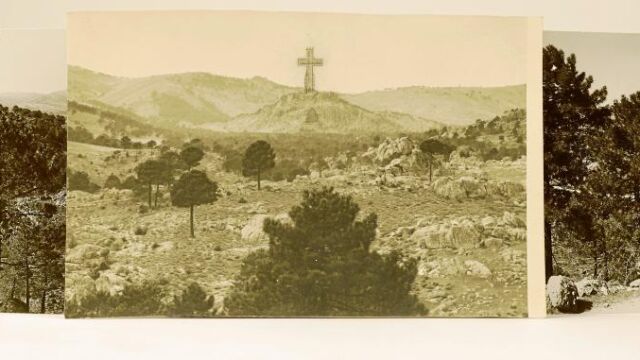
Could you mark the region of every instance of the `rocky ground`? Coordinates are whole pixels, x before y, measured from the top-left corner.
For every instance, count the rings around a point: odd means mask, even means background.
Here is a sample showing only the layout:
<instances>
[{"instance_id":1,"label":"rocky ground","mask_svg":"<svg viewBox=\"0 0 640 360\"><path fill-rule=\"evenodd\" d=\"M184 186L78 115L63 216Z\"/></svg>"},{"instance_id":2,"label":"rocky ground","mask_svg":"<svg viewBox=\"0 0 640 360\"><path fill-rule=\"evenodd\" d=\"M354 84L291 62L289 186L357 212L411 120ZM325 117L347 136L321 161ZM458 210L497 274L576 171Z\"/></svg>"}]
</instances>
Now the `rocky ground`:
<instances>
[{"instance_id":1,"label":"rocky ground","mask_svg":"<svg viewBox=\"0 0 640 360\"><path fill-rule=\"evenodd\" d=\"M636 290L631 292L630 292L621 297L614 299L608 299L608 301L604 301L594 305L591 312L594 313L640 313L640 292Z\"/></svg>"},{"instance_id":2,"label":"rocky ground","mask_svg":"<svg viewBox=\"0 0 640 360\"><path fill-rule=\"evenodd\" d=\"M433 316L525 316L527 311L526 298L526 244L524 190L524 162L482 163L460 159L436 177L444 180L438 185L422 175L384 173L384 179L376 169L354 168L347 171L333 170L298 178L292 182L263 182L263 189L258 191L253 181L222 171L214 160L204 164L210 177L219 183L224 196L214 203L195 207L195 239L189 238L188 209L172 207L166 192L156 209L146 209L145 201L126 190L102 190L95 194L72 191L68 195L67 301L78 301L87 293L102 289L116 296L126 284L143 279L162 279L168 294L178 293L194 280L208 292L215 295L217 307L221 307L245 256L254 250L268 246L268 240L261 230L261 222L268 216L286 219L286 212L301 200L301 191L312 187L330 185L342 192L352 194L361 209L361 215L376 212L379 219L379 235L373 247L375 251L400 250L405 256L419 258L419 272L414 289ZM514 168L509 174L515 181L506 181L491 169ZM407 161L411 160L412 149L401 150ZM484 175L474 176L471 167ZM447 183L445 191L437 187Z\"/></svg>"}]
</instances>

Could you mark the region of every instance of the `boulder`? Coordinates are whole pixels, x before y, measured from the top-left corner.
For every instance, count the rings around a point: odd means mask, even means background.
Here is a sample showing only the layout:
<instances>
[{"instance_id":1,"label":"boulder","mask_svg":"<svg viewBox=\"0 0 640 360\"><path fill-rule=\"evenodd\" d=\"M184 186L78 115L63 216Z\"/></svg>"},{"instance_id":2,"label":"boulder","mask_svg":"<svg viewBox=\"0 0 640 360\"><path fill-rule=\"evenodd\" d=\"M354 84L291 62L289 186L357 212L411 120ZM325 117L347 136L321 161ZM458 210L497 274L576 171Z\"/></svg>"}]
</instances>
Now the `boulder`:
<instances>
[{"instance_id":1,"label":"boulder","mask_svg":"<svg viewBox=\"0 0 640 360\"><path fill-rule=\"evenodd\" d=\"M448 243L455 248L473 248L480 244L481 238L481 234L477 225L469 219L464 219L460 221L453 221L450 225L449 230L446 235Z\"/></svg>"},{"instance_id":2,"label":"boulder","mask_svg":"<svg viewBox=\"0 0 640 360\"><path fill-rule=\"evenodd\" d=\"M264 220L269 217L266 215L254 215L248 222L241 230L241 237L243 241L261 242L267 240L267 234L263 230L263 226Z\"/></svg>"},{"instance_id":3,"label":"boulder","mask_svg":"<svg viewBox=\"0 0 640 360\"><path fill-rule=\"evenodd\" d=\"M462 199L466 197L465 189L461 185L460 183L456 181L449 177L442 177L436 179L432 184L432 188L434 192L438 195L448 199Z\"/></svg>"},{"instance_id":4,"label":"boulder","mask_svg":"<svg viewBox=\"0 0 640 360\"><path fill-rule=\"evenodd\" d=\"M430 278L435 278L455 276L465 274L466 270L465 267L460 260L451 258L440 258L429 261L420 261L418 264L418 276L426 276Z\"/></svg>"},{"instance_id":5,"label":"boulder","mask_svg":"<svg viewBox=\"0 0 640 360\"><path fill-rule=\"evenodd\" d=\"M480 277L482 278L486 278L492 275L492 273L488 267L480 262L475 260L466 260L464 263L466 270L466 274L472 276Z\"/></svg>"},{"instance_id":6,"label":"boulder","mask_svg":"<svg viewBox=\"0 0 640 360\"><path fill-rule=\"evenodd\" d=\"M638 279L633 281L629 284L630 289L631 288L638 289L640 288L640 279Z\"/></svg>"},{"instance_id":7,"label":"boulder","mask_svg":"<svg viewBox=\"0 0 640 360\"><path fill-rule=\"evenodd\" d=\"M485 186L487 194L489 195L507 198L511 199L524 200L526 197L525 187L521 184L508 181L488 181Z\"/></svg>"},{"instance_id":8,"label":"boulder","mask_svg":"<svg viewBox=\"0 0 640 360\"><path fill-rule=\"evenodd\" d=\"M252 217L245 226L241 229L241 236L242 240L246 241L257 242L266 242L268 239L268 235L264 232L263 227L265 219L271 217L269 216L260 214ZM290 218L287 213L283 213L275 216L276 217L271 216L272 218L286 224L292 224L292 220Z\"/></svg>"},{"instance_id":9,"label":"boulder","mask_svg":"<svg viewBox=\"0 0 640 360\"><path fill-rule=\"evenodd\" d=\"M430 225L419 228L414 231L408 239L426 248L434 249L439 248L445 247L447 244L447 234L449 230L447 227L441 224L437 224L433 225Z\"/></svg>"},{"instance_id":10,"label":"boulder","mask_svg":"<svg viewBox=\"0 0 640 360\"><path fill-rule=\"evenodd\" d=\"M606 283L606 289L607 287L609 293L615 294L623 291L626 289L624 285L620 282L616 280L611 280Z\"/></svg>"},{"instance_id":11,"label":"boulder","mask_svg":"<svg viewBox=\"0 0 640 360\"><path fill-rule=\"evenodd\" d=\"M503 240L499 238L491 237L487 238L482 241L483 246L487 248L500 248L503 244Z\"/></svg>"},{"instance_id":12,"label":"boulder","mask_svg":"<svg viewBox=\"0 0 640 360\"><path fill-rule=\"evenodd\" d=\"M562 312L572 312L576 310L577 306L578 290L574 282L570 278L563 276L553 276L548 279L546 289L548 302L551 307L557 309Z\"/></svg>"},{"instance_id":13,"label":"boulder","mask_svg":"<svg viewBox=\"0 0 640 360\"><path fill-rule=\"evenodd\" d=\"M587 277L575 283L578 293L578 297L589 296L594 295L598 293L602 286L603 285L601 281L595 279L590 277Z\"/></svg>"},{"instance_id":14,"label":"boulder","mask_svg":"<svg viewBox=\"0 0 640 360\"><path fill-rule=\"evenodd\" d=\"M386 138L378 147L375 152L374 160L379 163L385 164L394 159L403 155L410 155L415 147L415 144L407 137L401 137L403 138L394 139Z\"/></svg>"}]
</instances>

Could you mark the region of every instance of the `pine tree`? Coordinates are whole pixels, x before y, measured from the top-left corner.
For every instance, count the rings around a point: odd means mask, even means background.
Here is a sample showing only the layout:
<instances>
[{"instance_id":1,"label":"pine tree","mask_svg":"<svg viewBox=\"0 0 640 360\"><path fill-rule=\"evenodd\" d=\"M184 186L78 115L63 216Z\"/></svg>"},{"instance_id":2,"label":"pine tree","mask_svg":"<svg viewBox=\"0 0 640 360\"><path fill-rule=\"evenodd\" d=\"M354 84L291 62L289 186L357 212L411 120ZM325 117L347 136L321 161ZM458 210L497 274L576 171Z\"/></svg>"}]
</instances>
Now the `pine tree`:
<instances>
[{"instance_id":1,"label":"pine tree","mask_svg":"<svg viewBox=\"0 0 640 360\"><path fill-rule=\"evenodd\" d=\"M305 191L300 205L294 206L289 213L293 225L270 219L264 221L264 231L270 236L269 249L256 251L245 258L232 293L225 301L230 315L253 316L257 315L278 316L330 316L419 315L427 312L410 291L417 272L415 260L402 260L400 255L394 252L388 255L381 255L371 250L370 246L376 235L377 215L371 214L360 220L356 220L360 209L350 196L342 195L329 188L319 190Z\"/></svg>"},{"instance_id":2,"label":"pine tree","mask_svg":"<svg viewBox=\"0 0 640 360\"><path fill-rule=\"evenodd\" d=\"M258 140L250 145L246 150L242 163L242 169L243 176L249 177L250 176L257 176L258 191L261 189L260 184L262 174L275 166L275 153L269 143L263 140Z\"/></svg>"},{"instance_id":3,"label":"pine tree","mask_svg":"<svg viewBox=\"0 0 640 360\"><path fill-rule=\"evenodd\" d=\"M573 196L583 185L588 172L588 165L593 162L593 153L589 148L607 121L610 111L603 105L607 94L606 88L592 90L593 78L577 70L575 55L566 56L563 51L549 45L543 50L543 97L544 139L544 173L546 277L553 275L553 262L552 241L554 224L561 221L572 221L570 217L565 216L564 212ZM594 234L587 230L584 234Z\"/></svg>"},{"instance_id":4,"label":"pine tree","mask_svg":"<svg viewBox=\"0 0 640 360\"><path fill-rule=\"evenodd\" d=\"M431 138L423 141L420 145L420 149L426 156L428 162L429 176L429 181L432 182L432 169L435 155L442 155L447 156L456 148L453 146L445 143L437 139Z\"/></svg>"},{"instance_id":5,"label":"pine tree","mask_svg":"<svg viewBox=\"0 0 640 360\"><path fill-rule=\"evenodd\" d=\"M187 146L181 151L180 156L182 160L187 166L188 170L198 165L200 160L204 157L204 152L201 148L194 146Z\"/></svg>"},{"instance_id":6,"label":"pine tree","mask_svg":"<svg viewBox=\"0 0 640 360\"><path fill-rule=\"evenodd\" d=\"M186 207L190 208L190 236L195 238L194 229L194 206L216 202L218 196L218 188L217 184L209 179L204 172L196 170L192 170L184 173L174 185L171 190L171 197L172 205L180 207Z\"/></svg>"},{"instance_id":7,"label":"pine tree","mask_svg":"<svg viewBox=\"0 0 640 360\"><path fill-rule=\"evenodd\" d=\"M148 188L148 205L150 209L152 206L152 186L162 180L165 172L165 167L163 163L159 160L151 159L137 165L135 171L137 175L138 181L142 184L146 184Z\"/></svg>"}]
</instances>

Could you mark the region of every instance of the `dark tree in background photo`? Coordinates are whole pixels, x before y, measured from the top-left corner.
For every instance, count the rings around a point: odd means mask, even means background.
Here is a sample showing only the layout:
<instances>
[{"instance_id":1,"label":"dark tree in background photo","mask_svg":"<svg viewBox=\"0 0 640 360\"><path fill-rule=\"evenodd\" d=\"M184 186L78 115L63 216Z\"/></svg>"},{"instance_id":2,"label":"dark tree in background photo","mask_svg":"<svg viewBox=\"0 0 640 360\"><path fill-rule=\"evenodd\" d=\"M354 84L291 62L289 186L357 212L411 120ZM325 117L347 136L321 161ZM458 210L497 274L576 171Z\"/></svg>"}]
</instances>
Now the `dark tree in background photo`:
<instances>
[{"instance_id":1,"label":"dark tree in background photo","mask_svg":"<svg viewBox=\"0 0 640 360\"><path fill-rule=\"evenodd\" d=\"M266 171L274 167L275 165L275 153L269 143L263 140L258 140L250 145L246 151L242 163L242 174L247 177L252 176L256 176L258 188L260 190L261 175Z\"/></svg>"}]
</instances>

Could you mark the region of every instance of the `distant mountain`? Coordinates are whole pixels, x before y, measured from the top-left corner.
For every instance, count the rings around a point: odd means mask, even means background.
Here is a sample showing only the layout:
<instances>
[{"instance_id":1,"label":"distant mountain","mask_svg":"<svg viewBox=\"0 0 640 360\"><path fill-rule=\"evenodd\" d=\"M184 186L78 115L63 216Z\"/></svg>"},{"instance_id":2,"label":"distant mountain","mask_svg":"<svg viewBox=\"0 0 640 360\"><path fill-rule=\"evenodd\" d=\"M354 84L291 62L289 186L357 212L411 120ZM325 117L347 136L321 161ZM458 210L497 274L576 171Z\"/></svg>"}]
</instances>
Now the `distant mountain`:
<instances>
[{"instance_id":1,"label":"distant mountain","mask_svg":"<svg viewBox=\"0 0 640 360\"><path fill-rule=\"evenodd\" d=\"M139 78L122 78L94 72L80 67L69 66L69 100L94 105L102 103L114 107L118 107L142 117L159 126L174 126L182 124L197 124L225 122L238 114L254 112L266 105L276 102L282 95L297 91L297 89L277 84L261 77L254 77L250 79L242 79L219 76L206 73L189 73L162 75Z\"/></svg>"},{"instance_id":2,"label":"distant mountain","mask_svg":"<svg viewBox=\"0 0 640 360\"><path fill-rule=\"evenodd\" d=\"M223 124L213 124L208 127L213 129L232 132L296 133L303 132L334 133L390 133L424 131L442 125L438 123L421 118L416 118L410 115L390 112L373 112L352 104L348 102L335 93L316 92L312 93L298 92L282 96L277 102L263 107L255 113L240 115Z\"/></svg>"},{"instance_id":3,"label":"distant mountain","mask_svg":"<svg viewBox=\"0 0 640 360\"><path fill-rule=\"evenodd\" d=\"M467 125L478 119L490 119L512 109L525 107L525 85L489 88L444 88L410 87L353 94L315 93L306 95L298 88L281 85L260 77L243 79L220 76L204 73L188 73L161 75L138 78L127 78L108 75L71 65L68 72L69 80L69 100L113 112L124 113L140 122L162 128L183 127L199 127L227 131L281 132L353 132L420 131L441 125ZM317 120L309 119L306 114L312 110L317 114Z\"/></svg>"},{"instance_id":4,"label":"distant mountain","mask_svg":"<svg viewBox=\"0 0 640 360\"><path fill-rule=\"evenodd\" d=\"M519 108L526 109L526 85L516 85L500 87L448 87L440 88L417 86L367 92L356 94L342 94L344 99L354 104L373 111L394 111L434 120L447 125L467 125L472 123L477 119L488 120L509 110Z\"/></svg>"},{"instance_id":5,"label":"distant mountain","mask_svg":"<svg viewBox=\"0 0 640 360\"><path fill-rule=\"evenodd\" d=\"M0 94L0 104L7 106L12 106L16 105L20 107L27 108L33 110L38 110L49 113L60 114L64 114L66 111L66 91L63 90L46 94L38 93L10 93Z\"/></svg>"}]
</instances>

